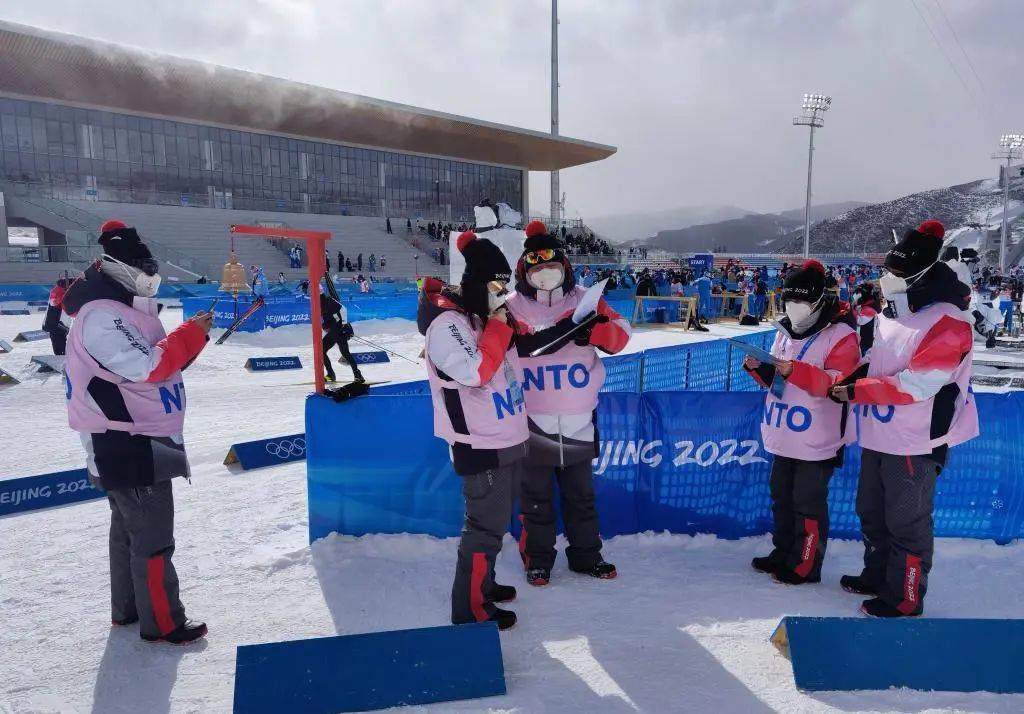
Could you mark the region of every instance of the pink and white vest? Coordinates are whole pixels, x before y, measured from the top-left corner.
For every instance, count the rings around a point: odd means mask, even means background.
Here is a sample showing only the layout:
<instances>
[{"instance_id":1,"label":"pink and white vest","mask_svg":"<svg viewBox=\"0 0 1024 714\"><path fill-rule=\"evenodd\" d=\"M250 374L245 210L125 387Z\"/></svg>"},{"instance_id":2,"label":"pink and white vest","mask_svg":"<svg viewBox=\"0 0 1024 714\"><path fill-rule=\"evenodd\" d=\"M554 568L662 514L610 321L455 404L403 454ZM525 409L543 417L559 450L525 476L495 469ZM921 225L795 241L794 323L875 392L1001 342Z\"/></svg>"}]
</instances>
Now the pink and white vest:
<instances>
[{"instance_id":1,"label":"pink and white vest","mask_svg":"<svg viewBox=\"0 0 1024 714\"><path fill-rule=\"evenodd\" d=\"M67 339L65 374L70 428L85 433L100 433L107 430L122 431L140 435L169 437L182 434L186 402L185 391L180 370L162 382L133 382L102 367L88 352L83 342L82 327L89 313L98 309L115 314L127 324L135 328L149 345L154 345L167 335L156 312L156 301L136 299L136 303L152 309L151 314L116 301L102 299L86 303L76 315ZM131 420L126 421L109 419L89 391L89 384L95 377L115 385Z\"/></svg>"},{"instance_id":2,"label":"pink and white vest","mask_svg":"<svg viewBox=\"0 0 1024 714\"><path fill-rule=\"evenodd\" d=\"M931 431L937 397L905 405L858 405L859 443L862 447L883 453L899 455L924 455L941 445L955 446L979 435L978 415L973 394L969 391L972 366L972 354L968 354L954 371L952 381L959 389L953 405L952 419L948 428L933 438ZM931 328L945 316L968 322L967 314L948 303L936 303L904 318L894 319L878 314L873 344L869 356L868 377L893 376L906 369L919 345Z\"/></svg>"},{"instance_id":3,"label":"pink and white vest","mask_svg":"<svg viewBox=\"0 0 1024 714\"><path fill-rule=\"evenodd\" d=\"M571 341L556 352L538 357L523 357L524 383L527 410L530 415L560 415L589 414L597 407L599 392L605 381L605 366L592 345L578 345ZM518 293L513 294L507 302L508 308L517 321L536 331L551 327L562 318L572 314L586 290L576 285L573 290L551 305L539 300L535 300Z\"/></svg>"},{"instance_id":4,"label":"pink and white vest","mask_svg":"<svg viewBox=\"0 0 1024 714\"><path fill-rule=\"evenodd\" d=\"M522 393L522 368L514 346L506 352L503 362L486 385L471 387L443 377L428 357L426 361L433 406L435 435L450 444L465 444L475 449L503 449L519 445L528 440L529 435ZM484 329L477 328L466 314L449 309L437 317L425 331L426 352L430 353L430 345L436 330L445 330L447 324L456 323L462 332L479 340Z\"/></svg>"},{"instance_id":5,"label":"pink and white vest","mask_svg":"<svg viewBox=\"0 0 1024 714\"><path fill-rule=\"evenodd\" d=\"M842 446L853 443L854 429L846 423L850 415L844 415L844 406L825 397L815 397L793 384L786 382L781 397L777 397L769 390L766 395L761 426L762 440L766 451L773 454L808 461L821 461L833 458ZM829 354L838 343L854 331L846 323L834 323L812 336L799 340L792 339L783 329L778 331L771 350L773 356L788 360L798 360L822 369Z\"/></svg>"}]
</instances>

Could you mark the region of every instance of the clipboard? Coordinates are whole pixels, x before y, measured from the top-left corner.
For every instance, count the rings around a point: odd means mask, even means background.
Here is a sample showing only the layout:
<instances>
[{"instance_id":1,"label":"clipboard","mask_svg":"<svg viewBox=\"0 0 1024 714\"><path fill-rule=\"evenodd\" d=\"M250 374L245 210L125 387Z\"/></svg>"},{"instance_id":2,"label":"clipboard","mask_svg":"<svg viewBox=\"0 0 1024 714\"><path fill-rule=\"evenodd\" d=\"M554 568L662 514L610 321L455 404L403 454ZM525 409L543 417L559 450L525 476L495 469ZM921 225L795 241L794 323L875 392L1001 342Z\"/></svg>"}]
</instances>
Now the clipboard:
<instances>
[{"instance_id":1,"label":"clipboard","mask_svg":"<svg viewBox=\"0 0 1024 714\"><path fill-rule=\"evenodd\" d=\"M756 346L746 343L734 338L726 338L729 343L734 347L738 349L762 363L771 364L777 367L785 361L773 356L768 352Z\"/></svg>"},{"instance_id":2,"label":"clipboard","mask_svg":"<svg viewBox=\"0 0 1024 714\"><path fill-rule=\"evenodd\" d=\"M599 302L604 293L604 289L610 279L606 278L588 288L580 300L572 316L573 322L577 324L581 323L589 316L597 311Z\"/></svg>"}]
</instances>

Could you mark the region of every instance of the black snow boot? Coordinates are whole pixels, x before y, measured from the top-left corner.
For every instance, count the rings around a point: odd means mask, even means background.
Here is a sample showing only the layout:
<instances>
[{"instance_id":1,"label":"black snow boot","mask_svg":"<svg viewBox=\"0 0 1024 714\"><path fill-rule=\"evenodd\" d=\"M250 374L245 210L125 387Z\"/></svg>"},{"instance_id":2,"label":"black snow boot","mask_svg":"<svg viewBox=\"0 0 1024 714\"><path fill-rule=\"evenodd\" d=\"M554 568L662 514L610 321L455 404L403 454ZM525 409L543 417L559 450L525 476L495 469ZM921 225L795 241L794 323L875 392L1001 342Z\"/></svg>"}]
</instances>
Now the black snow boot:
<instances>
[{"instance_id":1,"label":"black snow boot","mask_svg":"<svg viewBox=\"0 0 1024 714\"><path fill-rule=\"evenodd\" d=\"M502 585L495 583L490 593L490 600L495 603L500 603L509 602L515 600L517 593L516 589L512 586Z\"/></svg>"},{"instance_id":2,"label":"black snow boot","mask_svg":"<svg viewBox=\"0 0 1024 714\"><path fill-rule=\"evenodd\" d=\"M137 616L128 617L120 619L111 619L112 626L126 626L131 625L139 621L139 617Z\"/></svg>"},{"instance_id":3,"label":"black snow boot","mask_svg":"<svg viewBox=\"0 0 1024 714\"><path fill-rule=\"evenodd\" d=\"M538 587L548 585L550 581L550 569L534 568L527 571L526 578L529 585Z\"/></svg>"},{"instance_id":4,"label":"black snow boot","mask_svg":"<svg viewBox=\"0 0 1024 714\"><path fill-rule=\"evenodd\" d=\"M773 553L767 556L753 558L750 565L756 570L763 573L773 574L779 570L783 565L781 558L776 557Z\"/></svg>"},{"instance_id":5,"label":"black snow boot","mask_svg":"<svg viewBox=\"0 0 1024 714\"><path fill-rule=\"evenodd\" d=\"M583 570L571 569L575 572L587 575L600 579L613 579L617 576L617 572L615 566L602 560L589 569L581 569Z\"/></svg>"},{"instance_id":6,"label":"black snow boot","mask_svg":"<svg viewBox=\"0 0 1024 714\"><path fill-rule=\"evenodd\" d=\"M494 614L489 619L489 621L493 621L497 623L499 630L505 630L509 629L515 625L517 621L517 616L513 611L507 610L503 610L499 608L495 608Z\"/></svg>"},{"instance_id":7,"label":"black snow boot","mask_svg":"<svg viewBox=\"0 0 1024 714\"><path fill-rule=\"evenodd\" d=\"M804 577L785 567L780 567L777 571L773 573L773 577L777 582L788 585L797 585L819 583L821 579L819 575L812 577Z\"/></svg>"},{"instance_id":8,"label":"black snow boot","mask_svg":"<svg viewBox=\"0 0 1024 714\"><path fill-rule=\"evenodd\" d=\"M840 584L843 590L854 594L875 596L879 593L876 586L868 581L863 576L843 575L840 580Z\"/></svg>"},{"instance_id":9,"label":"black snow boot","mask_svg":"<svg viewBox=\"0 0 1024 714\"><path fill-rule=\"evenodd\" d=\"M864 614L872 617L883 618L918 617L923 613L923 608L915 612L905 613L877 597L863 602L860 609Z\"/></svg>"},{"instance_id":10,"label":"black snow boot","mask_svg":"<svg viewBox=\"0 0 1024 714\"><path fill-rule=\"evenodd\" d=\"M142 639L149 642L156 642L160 641L178 645L186 645L203 637L207 634L208 629L205 623L186 620L182 625L165 635L151 635L141 634Z\"/></svg>"}]
</instances>

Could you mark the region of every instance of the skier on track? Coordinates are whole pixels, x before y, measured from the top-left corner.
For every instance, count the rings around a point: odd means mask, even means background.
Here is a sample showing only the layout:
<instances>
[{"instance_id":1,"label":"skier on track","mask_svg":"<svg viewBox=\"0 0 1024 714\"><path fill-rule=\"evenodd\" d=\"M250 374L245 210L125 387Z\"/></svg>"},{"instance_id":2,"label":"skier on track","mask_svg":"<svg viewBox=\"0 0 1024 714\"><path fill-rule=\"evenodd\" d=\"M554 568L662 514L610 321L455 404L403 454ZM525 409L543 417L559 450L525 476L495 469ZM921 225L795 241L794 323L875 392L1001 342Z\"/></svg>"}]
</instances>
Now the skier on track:
<instances>
[{"instance_id":1,"label":"skier on track","mask_svg":"<svg viewBox=\"0 0 1024 714\"><path fill-rule=\"evenodd\" d=\"M102 224L100 242L105 254L65 293L64 309L75 318L68 335L66 370L69 425L82 436L90 479L106 492L111 512L109 539L112 621L118 627L139 622L142 640L185 644L206 635L206 624L188 620L178 596L179 586L172 558L175 547L173 531L174 511L171 478L190 475L182 437L186 399L181 373L205 347L213 316L202 312L166 335L160 320L155 295L160 283L156 262L136 231L115 219Z\"/></svg>"},{"instance_id":2,"label":"skier on track","mask_svg":"<svg viewBox=\"0 0 1024 714\"><path fill-rule=\"evenodd\" d=\"M343 304L328 294L326 290L322 290L320 294L320 302L323 328L325 333L322 339L324 364L327 382L336 382L336 376L328 354L329 349L336 345L345 361L350 365L355 382L361 382L365 381L349 348L349 338L355 334L353 328L347 319L347 311Z\"/></svg>"},{"instance_id":3,"label":"skier on track","mask_svg":"<svg viewBox=\"0 0 1024 714\"><path fill-rule=\"evenodd\" d=\"M834 397L857 405L862 453L856 508L862 527L865 549L863 572L841 577L841 587L850 592L873 597L861 603L863 613L880 618L921 615L934 547L933 499L936 482L946 463L949 448L974 438L979 432L977 409L970 385L973 343L969 306L970 290L949 266L939 260L944 229L940 221L930 220L911 230L887 254L880 286L887 305L877 320L865 376L832 389Z\"/></svg>"},{"instance_id":4,"label":"skier on track","mask_svg":"<svg viewBox=\"0 0 1024 714\"><path fill-rule=\"evenodd\" d=\"M617 576L615 566L604 561L593 485L592 462L598 452L598 436L595 421L598 397L606 372L597 350L612 355L624 349L631 335L630 324L612 309L602 296L596 306L597 320L567 336L568 332L578 327L571 317L587 290L575 284L574 272L558 240L540 220L527 224L524 250L516 266L517 289L507 303L517 328L516 346L524 367L530 448L521 488L521 520L520 551L530 586L548 585L556 556L555 480L559 487L561 512L569 545L566 556L570 570L606 580ZM557 343L535 358L529 354L553 342Z\"/></svg>"},{"instance_id":5,"label":"skier on track","mask_svg":"<svg viewBox=\"0 0 1024 714\"><path fill-rule=\"evenodd\" d=\"M826 289L825 269L818 261L810 260L788 274L782 290L787 315L782 317L770 352L781 364L763 363L748 355L742 364L755 380L768 389L760 432L766 450L773 455L770 483L773 519L773 551L767 556L753 558L752 568L772 575L779 582L791 585L819 582L829 533L828 484L835 468L842 465L844 445L853 441L854 431L848 406L829 399L830 388L857 368L861 357L856 320L848 304Z\"/></svg>"},{"instance_id":6,"label":"skier on track","mask_svg":"<svg viewBox=\"0 0 1024 714\"><path fill-rule=\"evenodd\" d=\"M467 263L458 289L443 286L438 279L427 278L420 300L417 319L420 332L425 335L425 355L434 411L434 434L448 442L455 472L461 476L465 515L452 594L451 622L458 624L495 620L501 630L515 625L516 615L495 605L515 599L516 588L495 583L494 566L511 519L529 437L522 393L522 368L513 344L513 330L504 304L512 270L500 250L488 240L466 231L455 242Z\"/></svg>"},{"instance_id":7,"label":"skier on track","mask_svg":"<svg viewBox=\"0 0 1024 714\"><path fill-rule=\"evenodd\" d=\"M261 298L265 300L269 297L270 293L269 284L265 274L264 269L260 266L253 266L253 274L251 288L254 298Z\"/></svg>"}]
</instances>

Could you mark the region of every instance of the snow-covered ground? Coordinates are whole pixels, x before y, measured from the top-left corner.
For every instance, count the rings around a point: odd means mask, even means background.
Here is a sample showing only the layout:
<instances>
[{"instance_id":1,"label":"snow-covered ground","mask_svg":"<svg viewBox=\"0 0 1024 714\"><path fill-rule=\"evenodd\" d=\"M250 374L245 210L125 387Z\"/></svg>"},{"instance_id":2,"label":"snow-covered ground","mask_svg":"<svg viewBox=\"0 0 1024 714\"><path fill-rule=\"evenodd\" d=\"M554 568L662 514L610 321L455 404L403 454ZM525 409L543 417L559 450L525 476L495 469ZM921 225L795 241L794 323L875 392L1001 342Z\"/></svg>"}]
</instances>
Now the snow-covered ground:
<instances>
[{"instance_id":1,"label":"snow-covered ground","mask_svg":"<svg viewBox=\"0 0 1024 714\"><path fill-rule=\"evenodd\" d=\"M177 484L177 564L188 614L208 621L210 636L187 649L141 643L136 627L110 630L106 557L107 505L101 501L0 519L0 712L228 712L231 708L236 645L446 624L456 541L419 536L332 537L307 545L305 469L301 462L242 474L221 465L229 443L301 431L309 371L250 374L241 368L247 357L296 354L310 364L309 327L289 327L258 335L237 335L222 347L210 346L186 374L189 406L185 435L195 478ZM509 694L505 697L425 707L424 711L560 712L959 711L1024 711L1024 697L901 691L807 694L795 690L790 667L767 640L782 615L855 615L859 600L837 588L838 575L859 569L860 544L833 542L821 585L794 588L777 585L748 568L749 558L770 548L767 537L724 542L714 538L646 534L613 539L605 550L622 575L612 582L591 581L568 573L561 558L549 588L526 589L511 541L499 561L500 581L520 586L519 626L501 635ZM82 466L79 439L67 429L61 378L33 375L27 356L48 353L48 342L35 342L0 357L0 366L24 381L0 390L0 479ZM927 603L929 617L1012 617L1020 615L1024 573L1019 566L1024 546L941 539ZM358 334L413 359L423 345L411 321L388 320L357 323ZM422 379L422 368L397 359L390 364L364 368L370 380ZM655 330L638 332L631 350L704 338L699 334ZM0 317L0 339L39 326L41 315ZM714 326L711 337L750 331L736 326ZM180 319L180 312L167 311L163 319L170 328Z\"/></svg>"}]
</instances>

